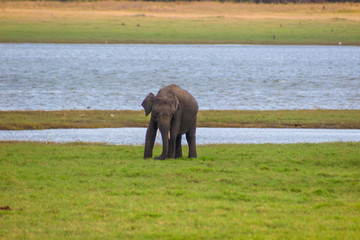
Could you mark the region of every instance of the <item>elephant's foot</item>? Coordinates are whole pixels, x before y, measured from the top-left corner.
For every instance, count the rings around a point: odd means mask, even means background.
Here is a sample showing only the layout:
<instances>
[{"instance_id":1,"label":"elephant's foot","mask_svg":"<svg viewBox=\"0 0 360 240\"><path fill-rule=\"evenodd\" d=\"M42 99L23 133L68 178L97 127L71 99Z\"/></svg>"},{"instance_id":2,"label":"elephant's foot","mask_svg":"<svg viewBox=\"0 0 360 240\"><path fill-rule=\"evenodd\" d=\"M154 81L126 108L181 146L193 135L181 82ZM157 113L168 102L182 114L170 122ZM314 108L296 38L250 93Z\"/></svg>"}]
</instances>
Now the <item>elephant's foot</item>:
<instances>
[{"instance_id":1,"label":"elephant's foot","mask_svg":"<svg viewBox=\"0 0 360 240\"><path fill-rule=\"evenodd\" d=\"M143 158L146 159L152 158L152 154L144 154Z\"/></svg>"},{"instance_id":2,"label":"elephant's foot","mask_svg":"<svg viewBox=\"0 0 360 240\"><path fill-rule=\"evenodd\" d=\"M188 158L197 158L197 153L195 152L189 152Z\"/></svg>"},{"instance_id":3,"label":"elephant's foot","mask_svg":"<svg viewBox=\"0 0 360 240\"><path fill-rule=\"evenodd\" d=\"M159 156L154 158L156 160L163 160L167 159L163 156Z\"/></svg>"}]
</instances>

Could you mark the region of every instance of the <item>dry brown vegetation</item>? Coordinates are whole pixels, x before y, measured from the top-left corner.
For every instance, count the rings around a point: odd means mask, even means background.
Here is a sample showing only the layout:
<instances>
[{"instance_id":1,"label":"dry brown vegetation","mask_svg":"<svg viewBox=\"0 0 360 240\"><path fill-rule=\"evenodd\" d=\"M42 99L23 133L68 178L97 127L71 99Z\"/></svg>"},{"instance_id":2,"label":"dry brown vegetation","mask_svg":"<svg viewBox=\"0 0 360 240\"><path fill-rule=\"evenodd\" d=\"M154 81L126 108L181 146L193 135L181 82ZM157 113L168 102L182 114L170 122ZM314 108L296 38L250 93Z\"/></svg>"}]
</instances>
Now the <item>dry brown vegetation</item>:
<instances>
[{"instance_id":1,"label":"dry brown vegetation","mask_svg":"<svg viewBox=\"0 0 360 240\"><path fill-rule=\"evenodd\" d=\"M128 16L141 15L160 17L192 18L201 17L216 17L231 18L254 19L327 19L336 18L360 21L360 3L308 4L259 4L237 3L225 2L227 3L213 2L169 2L171 3L157 2L129 1L109 1L87 2L32 1L12 1L10 2L0 2L3 12L13 13L34 14L44 14L44 12L51 14L56 13L58 16L62 11L65 15L77 14L106 15Z\"/></svg>"},{"instance_id":2,"label":"dry brown vegetation","mask_svg":"<svg viewBox=\"0 0 360 240\"><path fill-rule=\"evenodd\" d=\"M200 111L198 115L198 127L232 127L271 128L329 128L360 129L360 110L297 110L263 111L233 110L224 111L213 110L207 111ZM103 128L126 127L147 127L150 116L145 117L143 111L131 111L127 110L123 111L109 110L67 110L63 111L0 111L0 130L7 130L36 129L69 128Z\"/></svg>"},{"instance_id":3,"label":"dry brown vegetation","mask_svg":"<svg viewBox=\"0 0 360 240\"><path fill-rule=\"evenodd\" d=\"M211 44L241 44L300 45L334 45L340 42L344 45L360 45L359 27L360 23L360 3L310 4L261 4L206 2L172 2L114 1L81 2L39 1L1 1L0 6L0 42L9 43L127 43Z\"/></svg>"}]
</instances>

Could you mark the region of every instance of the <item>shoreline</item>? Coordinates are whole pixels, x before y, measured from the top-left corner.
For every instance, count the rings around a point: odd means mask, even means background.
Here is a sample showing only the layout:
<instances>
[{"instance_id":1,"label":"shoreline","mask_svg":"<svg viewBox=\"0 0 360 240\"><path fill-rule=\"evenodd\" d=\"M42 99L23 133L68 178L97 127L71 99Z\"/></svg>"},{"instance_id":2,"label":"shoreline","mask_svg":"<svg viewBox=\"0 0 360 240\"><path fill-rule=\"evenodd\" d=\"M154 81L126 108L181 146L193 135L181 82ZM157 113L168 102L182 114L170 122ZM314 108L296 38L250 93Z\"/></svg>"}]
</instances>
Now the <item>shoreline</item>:
<instances>
[{"instance_id":1,"label":"shoreline","mask_svg":"<svg viewBox=\"0 0 360 240\"><path fill-rule=\"evenodd\" d=\"M291 43L293 42L285 43L273 43L269 42L259 43L232 42L133 42L129 41L123 42L119 41L119 42L65 42L10 42L4 42L0 40L0 44L72 44L76 45L76 44L103 45L108 45L106 44L113 45L226 45L259 46L263 45L266 46L337 46L342 47L340 46L353 47L360 47L360 43L319 43L315 44L311 43Z\"/></svg>"},{"instance_id":2,"label":"shoreline","mask_svg":"<svg viewBox=\"0 0 360 240\"><path fill-rule=\"evenodd\" d=\"M228 128L304 128L345 129L360 129L360 110L325 110L266 110L262 111L252 110L200 110L198 114L198 120L197 127ZM84 128L108 128L131 127L147 127L151 116L145 117L144 111L140 110L136 111L132 110L59 110L57 111L0 111L0 130L20 130L55 129Z\"/></svg>"}]
</instances>

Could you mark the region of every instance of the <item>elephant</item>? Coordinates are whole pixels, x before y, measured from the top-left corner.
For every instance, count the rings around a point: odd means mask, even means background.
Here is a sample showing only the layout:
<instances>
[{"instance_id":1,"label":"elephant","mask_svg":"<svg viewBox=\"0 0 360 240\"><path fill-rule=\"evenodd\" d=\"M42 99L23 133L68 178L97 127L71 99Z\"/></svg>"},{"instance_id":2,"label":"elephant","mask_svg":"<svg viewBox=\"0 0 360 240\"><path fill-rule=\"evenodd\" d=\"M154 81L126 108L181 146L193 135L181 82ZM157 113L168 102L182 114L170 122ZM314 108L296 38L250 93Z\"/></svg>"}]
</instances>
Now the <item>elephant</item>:
<instances>
[{"instance_id":1,"label":"elephant","mask_svg":"<svg viewBox=\"0 0 360 240\"><path fill-rule=\"evenodd\" d=\"M196 147L196 131L198 104L194 97L187 91L174 84L172 84L159 90L156 96L152 93L148 94L141 104L145 111L145 115L148 116L151 112L151 117L146 134L144 154L144 159L152 158L152 154L157 131L159 128L162 138L162 154L154 159L158 160L163 160L167 158L178 158L182 157L182 152L181 139L183 134L186 134L186 138L189 146L188 158L197 158Z\"/></svg>"}]
</instances>

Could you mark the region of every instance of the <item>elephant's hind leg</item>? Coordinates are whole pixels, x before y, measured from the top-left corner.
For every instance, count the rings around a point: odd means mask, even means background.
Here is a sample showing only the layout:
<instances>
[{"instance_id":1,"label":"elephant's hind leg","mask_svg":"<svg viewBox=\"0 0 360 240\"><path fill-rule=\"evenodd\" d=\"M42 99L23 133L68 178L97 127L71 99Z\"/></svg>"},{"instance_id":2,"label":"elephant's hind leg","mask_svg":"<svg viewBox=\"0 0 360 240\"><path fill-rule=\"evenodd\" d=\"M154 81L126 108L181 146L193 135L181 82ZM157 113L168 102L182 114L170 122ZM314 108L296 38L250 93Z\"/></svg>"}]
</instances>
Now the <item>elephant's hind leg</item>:
<instances>
[{"instance_id":1,"label":"elephant's hind leg","mask_svg":"<svg viewBox=\"0 0 360 240\"><path fill-rule=\"evenodd\" d=\"M182 136L180 133L177 137L176 142L176 151L175 158L179 158L183 156L182 151L182 147L181 142Z\"/></svg>"},{"instance_id":2,"label":"elephant's hind leg","mask_svg":"<svg viewBox=\"0 0 360 240\"><path fill-rule=\"evenodd\" d=\"M189 146L189 153L188 158L195 158L197 157L196 146L196 126L195 126L189 130L186 134L186 138Z\"/></svg>"}]
</instances>

